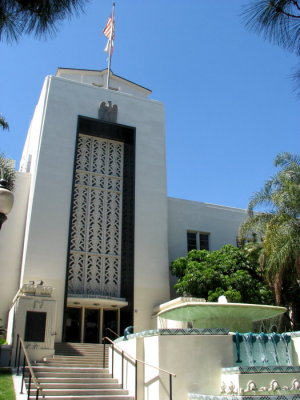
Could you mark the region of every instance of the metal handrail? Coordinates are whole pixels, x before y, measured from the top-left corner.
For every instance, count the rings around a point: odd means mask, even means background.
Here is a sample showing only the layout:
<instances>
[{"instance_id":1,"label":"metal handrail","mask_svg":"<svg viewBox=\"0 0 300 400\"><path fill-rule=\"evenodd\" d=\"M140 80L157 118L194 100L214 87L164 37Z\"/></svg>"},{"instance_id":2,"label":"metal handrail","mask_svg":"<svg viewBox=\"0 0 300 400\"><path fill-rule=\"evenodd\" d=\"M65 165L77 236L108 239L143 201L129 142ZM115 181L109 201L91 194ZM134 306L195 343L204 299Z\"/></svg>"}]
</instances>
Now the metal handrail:
<instances>
[{"instance_id":1,"label":"metal handrail","mask_svg":"<svg viewBox=\"0 0 300 400\"><path fill-rule=\"evenodd\" d=\"M42 394L42 388L37 379L34 372L23 340L20 336L21 335L17 334L17 341L15 359L15 367L17 367L17 375L19 375L20 361L21 355L21 351L23 351L23 363L22 376L21 389L20 393L23 394L23 387L25 375L25 370L26 362L29 372L29 378L27 395L28 395L27 399L29 400L30 396L31 384L34 384L36 388L36 400L40 399L39 398L39 394L43 395Z\"/></svg>"},{"instance_id":2,"label":"metal handrail","mask_svg":"<svg viewBox=\"0 0 300 400\"><path fill-rule=\"evenodd\" d=\"M110 328L108 326L107 328L106 326L105 331L108 331L112 333L115 337L119 338L121 336L119 335Z\"/></svg>"},{"instance_id":3,"label":"metal handrail","mask_svg":"<svg viewBox=\"0 0 300 400\"><path fill-rule=\"evenodd\" d=\"M112 351L114 352L115 350L119 352L122 356L122 388L124 388L123 383L124 383L123 374L123 361L125 357L135 365L135 399L137 400L137 363L140 363L156 369L164 373L170 374L169 375L169 394L170 392L169 399L171 400L173 399L172 392L172 377L176 377L176 374L156 366L152 365L141 360L135 358L126 352L122 350L109 338L104 336L103 340L104 344L104 348L103 367L105 367L106 356L105 351L105 347L106 341L110 342L112 346ZM113 360L114 358L112 353L112 377L114 374L114 364Z\"/></svg>"}]
</instances>

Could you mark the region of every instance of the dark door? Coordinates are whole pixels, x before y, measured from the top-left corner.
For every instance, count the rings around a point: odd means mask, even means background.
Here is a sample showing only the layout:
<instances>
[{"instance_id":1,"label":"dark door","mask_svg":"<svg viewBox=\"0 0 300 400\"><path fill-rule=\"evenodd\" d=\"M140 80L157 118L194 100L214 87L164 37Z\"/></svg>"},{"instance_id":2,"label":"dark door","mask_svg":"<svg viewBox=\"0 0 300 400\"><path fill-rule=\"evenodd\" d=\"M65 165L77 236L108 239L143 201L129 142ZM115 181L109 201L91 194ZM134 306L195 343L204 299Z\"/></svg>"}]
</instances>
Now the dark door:
<instances>
[{"instance_id":1,"label":"dark door","mask_svg":"<svg viewBox=\"0 0 300 400\"><path fill-rule=\"evenodd\" d=\"M100 327L99 320L100 322L99 315L99 309L87 309L86 307L85 312L85 323L84 338L84 342L87 343L99 343L100 338L99 335L99 325Z\"/></svg>"},{"instance_id":2,"label":"dark door","mask_svg":"<svg viewBox=\"0 0 300 400\"><path fill-rule=\"evenodd\" d=\"M68 307L66 311L66 322L65 333L66 331L65 337L66 335L65 341L68 342L72 342L76 343L81 341L81 312L82 312L80 308L74 308Z\"/></svg>"},{"instance_id":3,"label":"dark door","mask_svg":"<svg viewBox=\"0 0 300 400\"><path fill-rule=\"evenodd\" d=\"M27 311L26 320L25 331L25 335L24 340L27 341L40 342L44 342L45 340L46 318L46 312L37 312Z\"/></svg>"},{"instance_id":4,"label":"dark door","mask_svg":"<svg viewBox=\"0 0 300 400\"><path fill-rule=\"evenodd\" d=\"M115 340L118 336L119 332L118 327L118 311L116 310L112 310L104 309L103 312L103 337L106 336L110 338L111 340Z\"/></svg>"}]
</instances>

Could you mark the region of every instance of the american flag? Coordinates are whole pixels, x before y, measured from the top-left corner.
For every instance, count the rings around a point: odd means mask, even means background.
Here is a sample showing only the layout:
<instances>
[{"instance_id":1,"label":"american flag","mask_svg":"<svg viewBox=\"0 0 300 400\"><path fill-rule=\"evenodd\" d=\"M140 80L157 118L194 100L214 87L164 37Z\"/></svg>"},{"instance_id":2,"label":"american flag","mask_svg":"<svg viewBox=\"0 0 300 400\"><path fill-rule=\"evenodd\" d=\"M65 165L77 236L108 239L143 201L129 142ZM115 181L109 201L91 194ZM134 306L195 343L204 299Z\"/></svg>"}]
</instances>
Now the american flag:
<instances>
[{"instance_id":1,"label":"american flag","mask_svg":"<svg viewBox=\"0 0 300 400\"><path fill-rule=\"evenodd\" d=\"M104 35L108 38L110 38L113 32L113 22L112 17L109 17L107 22L103 30Z\"/></svg>"},{"instance_id":2,"label":"american flag","mask_svg":"<svg viewBox=\"0 0 300 400\"><path fill-rule=\"evenodd\" d=\"M111 45L111 52L113 51L114 43L114 21L112 17L109 17L105 26L103 30L103 33L108 39L106 46L104 50L104 51L108 52Z\"/></svg>"}]
</instances>

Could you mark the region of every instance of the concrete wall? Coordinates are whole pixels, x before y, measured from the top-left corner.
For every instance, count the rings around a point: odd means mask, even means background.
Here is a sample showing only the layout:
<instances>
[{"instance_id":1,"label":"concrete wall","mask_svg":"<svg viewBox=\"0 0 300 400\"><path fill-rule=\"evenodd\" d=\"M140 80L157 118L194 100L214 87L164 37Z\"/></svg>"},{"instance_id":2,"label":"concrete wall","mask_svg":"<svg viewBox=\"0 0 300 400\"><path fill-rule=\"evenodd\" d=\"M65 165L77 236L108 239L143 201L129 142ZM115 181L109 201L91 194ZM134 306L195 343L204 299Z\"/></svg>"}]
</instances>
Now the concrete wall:
<instances>
[{"instance_id":1,"label":"concrete wall","mask_svg":"<svg viewBox=\"0 0 300 400\"><path fill-rule=\"evenodd\" d=\"M144 368L142 363L138 363L137 368L137 380L138 384L136 386L136 359L143 359L143 338L136 338L134 339L121 342L121 344L119 347L119 343L114 346L114 352L110 348L109 361L109 368L114 378L118 379L119 383L123 381L124 388L129 391L129 395L134 396L139 399L143 399L143 374ZM123 361L122 358L122 350L123 352ZM138 390L137 396L135 391Z\"/></svg>"},{"instance_id":2,"label":"concrete wall","mask_svg":"<svg viewBox=\"0 0 300 400\"><path fill-rule=\"evenodd\" d=\"M56 301L50 297L30 296L19 296L14 305L12 311L14 315L14 328L12 333L11 331L11 336L7 338L8 343L17 344L17 335L24 339L27 314L27 312L41 312L46 314L45 337L43 342L25 342L27 351L30 359L33 360L41 360L45 357L51 357L54 352L54 345L56 332L52 329L55 325L56 311ZM16 351L16 347L14 345L14 351Z\"/></svg>"},{"instance_id":3,"label":"concrete wall","mask_svg":"<svg viewBox=\"0 0 300 400\"><path fill-rule=\"evenodd\" d=\"M57 76L71 80L95 86L106 87L107 81L107 70L99 71L87 70L58 68L56 75ZM109 83L109 87L124 93L131 94L138 96L145 97L151 93L151 91L145 88L130 81L124 79L115 75L110 79Z\"/></svg>"},{"instance_id":4,"label":"concrete wall","mask_svg":"<svg viewBox=\"0 0 300 400\"><path fill-rule=\"evenodd\" d=\"M198 232L209 233L209 250L216 250L227 244L236 245L236 238L240 224L244 221L247 216L247 212L245 210L217 205L180 199L172 198L168 198L168 238L169 264L177 258L186 256L187 252L187 231L194 231ZM175 291L172 289L177 279L171 275L170 279L171 293L171 297L176 297Z\"/></svg>"},{"instance_id":5,"label":"concrete wall","mask_svg":"<svg viewBox=\"0 0 300 400\"><path fill-rule=\"evenodd\" d=\"M292 336L293 347L292 358L292 364L295 365L300 365L300 335L298 336Z\"/></svg>"},{"instance_id":6,"label":"concrete wall","mask_svg":"<svg viewBox=\"0 0 300 400\"><path fill-rule=\"evenodd\" d=\"M139 372L138 377L139 386L144 388L143 393L139 398L146 400L169 400L170 387L169 384L169 374L156 368L157 367L166 371L171 372L177 376L172 378L173 400L181 400L187 398L188 393L199 393L203 394L216 395L220 394L221 378L221 368L226 367L234 366L233 351L233 343L231 335L160 335L140 338L135 338L125 341L117 343L118 348L122 349L130 354L134 357L139 354L138 358L146 363L145 365L138 363ZM126 376L126 380L129 382L133 380L133 376ZM138 351L141 341L143 344L143 352ZM120 370L120 364L116 363L115 368Z\"/></svg>"},{"instance_id":7,"label":"concrete wall","mask_svg":"<svg viewBox=\"0 0 300 400\"><path fill-rule=\"evenodd\" d=\"M169 249L169 257L170 261L187 254L187 231L196 231L209 233L209 250L216 250L227 244L231 244L236 245L236 238L240 224L244 221L247 216L247 212L245 210L217 205L173 198L168 198L168 207L169 223L168 227Z\"/></svg>"},{"instance_id":8,"label":"concrete wall","mask_svg":"<svg viewBox=\"0 0 300 400\"><path fill-rule=\"evenodd\" d=\"M19 289L24 236L25 224L27 211L28 195L30 183L30 174L17 173L16 180L16 186L14 194L14 204L12 210L8 216L8 218L3 225L0 234L0 255L1 253L0 262L0 317L3 321L2 324L6 325L9 310L12 305L12 301Z\"/></svg>"},{"instance_id":9,"label":"concrete wall","mask_svg":"<svg viewBox=\"0 0 300 400\"><path fill-rule=\"evenodd\" d=\"M161 103L143 98L55 77L47 77L45 84L31 127L30 137L35 137L34 146L31 139L27 143L27 153L32 153L32 180L29 204L29 219L26 232L22 282L34 281L42 279L46 285L53 286L55 290L53 295L57 301L57 341L61 340L64 294L73 170L76 134L78 115L97 118L99 105L103 101L111 101L118 106L118 123L136 127L135 247L135 270L134 321L135 331L149 328L153 306L168 299L167 217L164 128L164 109ZM25 152L22 159L26 160Z\"/></svg>"}]
</instances>

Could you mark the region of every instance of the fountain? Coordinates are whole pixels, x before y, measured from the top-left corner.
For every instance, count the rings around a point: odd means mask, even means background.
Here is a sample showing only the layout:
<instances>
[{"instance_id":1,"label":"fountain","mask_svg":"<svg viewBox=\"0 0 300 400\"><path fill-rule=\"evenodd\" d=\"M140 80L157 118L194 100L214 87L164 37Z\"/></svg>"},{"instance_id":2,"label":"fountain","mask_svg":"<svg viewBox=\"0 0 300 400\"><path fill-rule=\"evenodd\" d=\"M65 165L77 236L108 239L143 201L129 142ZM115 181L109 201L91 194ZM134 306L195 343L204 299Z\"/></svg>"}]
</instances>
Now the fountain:
<instances>
[{"instance_id":1,"label":"fountain","mask_svg":"<svg viewBox=\"0 0 300 400\"><path fill-rule=\"evenodd\" d=\"M219 395L213 390L214 394L192 393L187 394L189 399L213 400L224 399L258 399L269 400L273 399L280 400L291 400L300 399L300 367L292 364L293 344L292 335L287 333L282 334L274 333L255 333L251 332L254 322L281 315L287 310L283 307L249 304L228 303L225 298L220 298L218 303L208 302L202 299L190 298L179 298L158 307L158 317L168 320L187 322L194 328L210 330L224 328L228 330L232 338L233 364L221 367L220 376Z\"/></svg>"},{"instance_id":2,"label":"fountain","mask_svg":"<svg viewBox=\"0 0 300 400\"><path fill-rule=\"evenodd\" d=\"M229 303L224 301L224 299L220 302L207 302L203 299L184 297L179 298L163 304L159 308L158 316L170 320L192 322L194 328L226 328L233 332L248 332L252 330L253 326L253 322L274 317L282 314L286 312L286 308L266 305L247 304L239 303Z\"/></svg>"},{"instance_id":3,"label":"fountain","mask_svg":"<svg viewBox=\"0 0 300 400\"><path fill-rule=\"evenodd\" d=\"M286 312L286 308L263 305L229 303L223 298L217 303L207 302L203 299L189 298L178 298L155 307L153 311L153 319L156 323L157 329L129 334L126 340L120 338L116 342L122 349L143 362L143 372L140 377L143 383L145 400L166 400L170 398L168 370L177 375L172 379L173 387L173 400L187 399L192 400L300 400L300 332L280 333L254 333L253 324L258 325L258 321L276 317ZM114 366L119 365L120 378L124 368L121 356L115 355ZM128 373L128 385L132 382Z\"/></svg>"}]
</instances>

